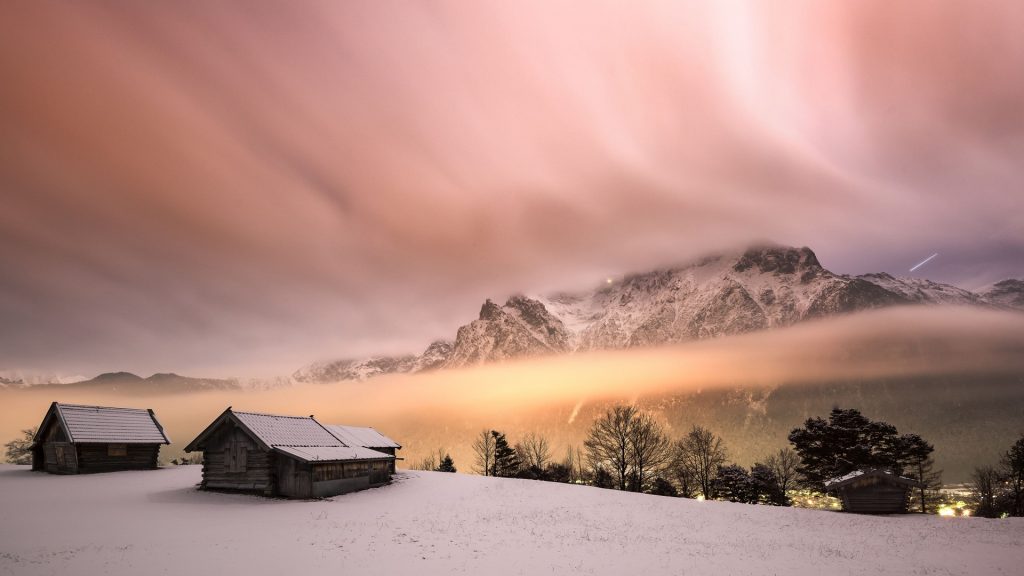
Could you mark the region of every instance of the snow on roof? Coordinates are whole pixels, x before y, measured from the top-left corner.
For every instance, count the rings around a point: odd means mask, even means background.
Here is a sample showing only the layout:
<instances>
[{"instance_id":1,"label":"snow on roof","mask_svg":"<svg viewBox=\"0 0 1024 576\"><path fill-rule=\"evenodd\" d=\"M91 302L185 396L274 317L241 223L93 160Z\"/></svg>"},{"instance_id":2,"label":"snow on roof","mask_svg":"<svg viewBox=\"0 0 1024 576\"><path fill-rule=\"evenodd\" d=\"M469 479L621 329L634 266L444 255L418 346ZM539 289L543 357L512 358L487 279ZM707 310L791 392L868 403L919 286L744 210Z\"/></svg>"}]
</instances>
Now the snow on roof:
<instances>
[{"instance_id":1,"label":"snow on roof","mask_svg":"<svg viewBox=\"0 0 1024 576\"><path fill-rule=\"evenodd\" d=\"M312 417L304 417L284 416L247 412L236 411L232 410L237 419L266 445L273 448L288 446L319 447L344 447L345 444L329 432L318 422Z\"/></svg>"},{"instance_id":2,"label":"snow on roof","mask_svg":"<svg viewBox=\"0 0 1024 576\"><path fill-rule=\"evenodd\" d=\"M825 486L829 486L834 484L855 478L864 474L866 472L863 470L856 470L843 476L830 479L825 481Z\"/></svg>"},{"instance_id":3,"label":"snow on roof","mask_svg":"<svg viewBox=\"0 0 1024 576\"><path fill-rule=\"evenodd\" d=\"M402 448L398 443L377 431L371 427L362 427L338 425L324 425L328 430L346 444L352 446L359 446L365 448Z\"/></svg>"},{"instance_id":4,"label":"snow on roof","mask_svg":"<svg viewBox=\"0 0 1024 576\"><path fill-rule=\"evenodd\" d=\"M916 480L897 475L887 470L875 469L863 469L853 471L843 476L834 478L824 482L825 487L834 487L845 484L856 478L867 475L882 476L886 477L897 483L904 484L911 484L915 485L918 483Z\"/></svg>"},{"instance_id":5,"label":"snow on roof","mask_svg":"<svg viewBox=\"0 0 1024 576\"><path fill-rule=\"evenodd\" d=\"M142 409L61 404L55 402L52 406L63 423L71 441L75 443L108 443L141 444L153 443L170 444L169 439L151 411Z\"/></svg>"},{"instance_id":6,"label":"snow on roof","mask_svg":"<svg viewBox=\"0 0 1024 576\"><path fill-rule=\"evenodd\" d=\"M277 446L276 450L305 462L327 462L361 460L370 460L393 459L394 456L366 448L341 446L324 447Z\"/></svg>"}]
</instances>

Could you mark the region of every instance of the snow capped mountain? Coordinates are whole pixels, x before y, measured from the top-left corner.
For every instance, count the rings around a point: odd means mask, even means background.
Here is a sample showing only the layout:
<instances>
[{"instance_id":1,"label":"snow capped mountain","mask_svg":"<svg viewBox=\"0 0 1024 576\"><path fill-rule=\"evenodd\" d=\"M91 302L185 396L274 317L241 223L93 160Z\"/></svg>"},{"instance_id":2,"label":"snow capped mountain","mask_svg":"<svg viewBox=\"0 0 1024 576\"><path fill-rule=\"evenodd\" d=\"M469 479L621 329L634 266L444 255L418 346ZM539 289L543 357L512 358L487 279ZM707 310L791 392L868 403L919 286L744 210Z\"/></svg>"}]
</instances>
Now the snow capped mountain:
<instances>
[{"instance_id":1,"label":"snow capped mountain","mask_svg":"<svg viewBox=\"0 0 1024 576\"><path fill-rule=\"evenodd\" d=\"M501 306L487 299L477 319L459 328L454 343L436 342L422 355L319 363L300 370L292 377L303 382L361 380L384 373L413 372L434 368L452 368L525 357L583 351L660 345L786 326L805 320L900 304L971 305L1024 308L1024 282L1013 280L1000 282L984 295L919 278L898 278L882 272L854 277L834 274L821 266L811 249L761 245L739 253L711 256L686 265L627 276L589 291L531 297L514 295Z\"/></svg>"},{"instance_id":2,"label":"snow capped mountain","mask_svg":"<svg viewBox=\"0 0 1024 576\"><path fill-rule=\"evenodd\" d=\"M983 294L984 298L991 302L1011 307L1020 308L1024 308L1024 280L1008 279L995 284Z\"/></svg>"},{"instance_id":3,"label":"snow capped mountain","mask_svg":"<svg viewBox=\"0 0 1024 576\"><path fill-rule=\"evenodd\" d=\"M383 356L360 359L349 359L337 361L314 363L294 373L292 378L300 382L328 382L348 380L361 381L382 374L412 372L416 365L418 357L414 355L387 357Z\"/></svg>"},{"instance_id":4,"label":"snow capped mountain","mask_svg":"<svg viewBox=\"0 0 1024 576\"><path fill-rule=\"evenodd\" d=\"M863 275L858 277L899 295L911 302L933 304L976 305L989 305L989 299L981 295L950 285L937 283L926 279L916 278L894 277L886 273L874 273Z\"/></svg>"}]
</instances>

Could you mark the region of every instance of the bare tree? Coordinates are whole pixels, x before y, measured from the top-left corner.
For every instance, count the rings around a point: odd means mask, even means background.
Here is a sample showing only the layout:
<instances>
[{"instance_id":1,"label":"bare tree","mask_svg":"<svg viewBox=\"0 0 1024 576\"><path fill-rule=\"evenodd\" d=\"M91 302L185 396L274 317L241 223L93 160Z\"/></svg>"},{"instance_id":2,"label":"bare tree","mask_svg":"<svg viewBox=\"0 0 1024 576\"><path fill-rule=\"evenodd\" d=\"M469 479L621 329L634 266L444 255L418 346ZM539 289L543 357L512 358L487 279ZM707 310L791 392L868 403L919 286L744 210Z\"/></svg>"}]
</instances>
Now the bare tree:
<instances>
[{"instance_id":1,"label":"bare tree","mask_svg":"<svg viewBox=\"0 0 1024 576\"><path fill-rule=\"evenodd\" d=\"M790 489L795 489L797 482L797 467L800 463L799 455L789 447L785 447L779 449L776 453L771 455L766 459L765 464L774 474L778 482L779 487L783 494L787 494Z\"/></svg>"},{"instance_id":2,"label":"bare tree","mask_svg":"<svg viewBox=\"0 0 1024 576\"><path fill-rule=\"evenodd\" d=\"M445 449L440 447L430 453L412 467L414 469L418 470L433 471L437 470L440 465L448 455L448 451Z\"/></svg>"},{"instance_id":3,"label":"bare tree","mask_svg":"<svg viewBox=\"0 0 1024 576\"><path fill-rule=\"evenodd\" d=\"M648 412L639 412L634 419L629 430L630 458L634 486L633 491L643 491L648 481L659 474L671 459L671 448L672 444L664 430L663 426Z\"/></svg>"},{"instance_id":4,"label":"bare tree","mask_svg":"<svg viewBox=\"0 0 1024 576\"><path fill-rule=\"evenodd\" d=\"M975 515L983 517L995 518L1001 514L1002 510L1001 502L1002 498L1002 481L998 470L991 466L985 466L974 469L971 480L971 491L975 509Z\"/></svg>"},{"instance_id":5,"label":"bare tree","mask_svg":"<svg viewBox=\"0 0 1024 576\"><path fill-rule=\"evenodd\" d=\"M608 409L605 414L595 421L584 444L586 448L588 461L593 470L604 469L610 470L620 490L625 490L632 458L630 442L632 425L639 411L633 406L618 405Z\"/></svg>"},{"instance_id":6,"label":"bare tree","mask_svg":"<svg viewBox=\"0 0 1024 576\"><path fill-rule=\"evenodd\" d=\"M672 457L669 465L671 473L676 481L679 496L687 498L695 498L699 492L699 486L694 471L690 465L690 459L687 452L685 437L675 442L672 446Z\"/></svg>"},{"instance_id":7,"label":"bare tree","mask_svg":"<svg viewBox=\"0 0 1024 576\"><path fill-rule=\"evenodd\" d=\"M491 431L485 429L480 432L473 443L473 448L475 456L475 471L486 476L491 474L493 466L495 453L494 454L495 446L494 437Z\"/></svg>"},{"instance_id":8,"label":"bare tree","mask_svg":"<svg viewBox=\"0 0 1024 576\"><path fill-rule=\"evenodd\" d=\"M533 466L543 469L550 460L550 446L546 437L532 432L525 435L521 443L517 445L517 449L521 449L520 458L524 467L529 467Z\"/></svg>"},{"instance_id":9,"label":"bare tree","mask_svg":"<svg viewBox=\"0 0 1024 576\"><path fill-rule=\"evenodd\" d=\"M585 459L580 448L570 445L567 449L567 453L563 463L569 471L569 483L575 484L584 482L586 477L584 466L585 466Z\"/></svg>"},{"instance_id":10,"label":"bare tree","mask_svg":"<svg viewBox=\"0 0 1024 576\"><path fill-rule=\"evenodd\" d=\"M702 496L706 499L710 499L714 496L713 491L713 485L719 465L725 464L726 454L722 439L706 428L694 425L690 432L680 442L677 446L677 458L681 460L688 473L692 476L700 490Z\"/></svg>"},{"instance_id":11,"label":"bare tree","mask_svg":"<svg viewBox=\"0 0 1024 576\"><path fill-rule=\"evenodd\" d=\"M6 452L6 459L8 463L22 465L32 464L32 457L31 446L36 433L35 428L21 430L22 436L11 441L5 444Z\"/></svg>"}]
</instances>

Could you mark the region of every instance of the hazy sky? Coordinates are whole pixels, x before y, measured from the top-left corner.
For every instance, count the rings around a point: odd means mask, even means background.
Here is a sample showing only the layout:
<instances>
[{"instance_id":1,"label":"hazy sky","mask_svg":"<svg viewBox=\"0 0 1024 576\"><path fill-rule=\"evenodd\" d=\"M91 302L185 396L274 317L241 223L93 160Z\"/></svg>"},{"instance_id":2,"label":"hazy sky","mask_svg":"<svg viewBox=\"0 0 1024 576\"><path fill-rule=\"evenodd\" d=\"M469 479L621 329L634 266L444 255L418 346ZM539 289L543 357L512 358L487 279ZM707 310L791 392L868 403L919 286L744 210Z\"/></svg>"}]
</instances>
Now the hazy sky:
<instances>
[{"instance_id":1,"label":"hazy sky","mask_svg":"<svg viewBox=\"0 0 1024 576\"><path fill-rule=\"evenodd\" d=\"M219 375L287 373L313 359L420 349L476 315L483 297L591 285L604 276L688 259L701 253L760 240L811 246L825 266L840 273L884 271L901 274L934 252L941 254L914 274L973 288L1024 273L1024 8L1020 1L680 2L543 2L7 2L0 11L0 368L88 374L116 369Z\"/></svg>"}]
</instances>

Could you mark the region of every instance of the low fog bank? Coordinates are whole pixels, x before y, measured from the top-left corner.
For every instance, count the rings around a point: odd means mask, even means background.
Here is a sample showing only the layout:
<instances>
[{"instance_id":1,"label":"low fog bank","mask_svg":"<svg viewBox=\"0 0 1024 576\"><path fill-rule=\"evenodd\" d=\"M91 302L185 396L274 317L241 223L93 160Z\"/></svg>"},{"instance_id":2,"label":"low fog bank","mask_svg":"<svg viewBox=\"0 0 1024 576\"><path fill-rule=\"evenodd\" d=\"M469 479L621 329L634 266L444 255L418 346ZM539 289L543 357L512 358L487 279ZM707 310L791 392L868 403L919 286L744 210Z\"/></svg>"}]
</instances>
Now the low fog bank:
<instances>
[{"instance_id":1,"label":"low fog bank","mask_svg":"<svg viewBox=\"0 0 1024 576\"><path fill-rule=\"evenodd\" d=\"M229 405L239 409L301 415L314 414L324 422L374 426L402 443L407 466L438 446L450 450L460 470L470 471L472 435L484 427L505 430L514 442L525 430L543 433L552 440L555 458L561 458L568 444L581 444L592 419L613 402L636 402L656 412L675 435L682 435L693 423L707 425L727 439L732 459L747 465L785 443L786 432L807 417L826 413L833 405L861 408L869 417L887 419L904 431L917 431L936 444L936 458L948 481L964 480L972 466L992 461L1024 428L1024 314L971 309L914 307L883 310L804 324L790 328L669 347L546 358L453 371L383 377L364 382L298 386L265 391L230 391L141 397L119 394L71 391L56 397L54 389L0 392L0 441L14 437L19 429L37 425L50 401L148 407L156 411L174 443L163 455L167 461Z\"/></svg>"}]
</instances>

